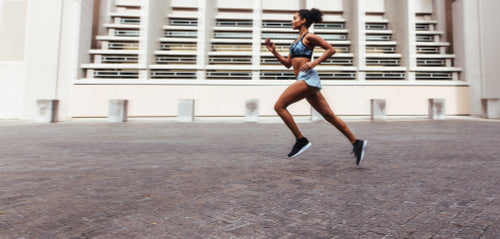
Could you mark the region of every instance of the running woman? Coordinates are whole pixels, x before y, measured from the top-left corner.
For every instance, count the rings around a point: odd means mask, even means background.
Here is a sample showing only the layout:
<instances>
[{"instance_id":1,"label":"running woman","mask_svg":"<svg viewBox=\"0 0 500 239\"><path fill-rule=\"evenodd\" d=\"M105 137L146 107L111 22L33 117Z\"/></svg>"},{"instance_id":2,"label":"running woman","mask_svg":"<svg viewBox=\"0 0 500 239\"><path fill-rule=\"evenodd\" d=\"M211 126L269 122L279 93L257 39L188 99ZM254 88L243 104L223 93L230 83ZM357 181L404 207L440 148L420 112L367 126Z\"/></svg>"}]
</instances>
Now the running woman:
<instances>
[{"instance_id":1,"label":"running woman","mask_svg":"<svg viewBox=\"0 0 500 239\"><path fill-rule=\"evenodd\" d=\"M299 36L295 42L289 47L289 55L285 58L277 52L275 45L269 38L265 40L266 48L287 68L293 67L297 81L288 87L281 95L277 101L274 108L277 113L292 132L296 139L296 142L288 156L295 157L299 155L309 148L312 144L303 136L293 118L287 109L288 106L305 98L315 110L321 114L324 118L346 136L353 146L353 152L356 158L356 165L360 165L363 159L367 141L358 139L353 134L345 123L338 117L333 112L321 92L321 86L318 72L313 68L334 54L335 50L330 44L320 37L308 32L308 28L314 23L321 23L323 13L319 10L314 8L310 10L303 9L296 12L293 17L292 28L299 31ZM317 45L326 51L320 57L311 62L313 50Z\"/></svg>"}]
</instances>

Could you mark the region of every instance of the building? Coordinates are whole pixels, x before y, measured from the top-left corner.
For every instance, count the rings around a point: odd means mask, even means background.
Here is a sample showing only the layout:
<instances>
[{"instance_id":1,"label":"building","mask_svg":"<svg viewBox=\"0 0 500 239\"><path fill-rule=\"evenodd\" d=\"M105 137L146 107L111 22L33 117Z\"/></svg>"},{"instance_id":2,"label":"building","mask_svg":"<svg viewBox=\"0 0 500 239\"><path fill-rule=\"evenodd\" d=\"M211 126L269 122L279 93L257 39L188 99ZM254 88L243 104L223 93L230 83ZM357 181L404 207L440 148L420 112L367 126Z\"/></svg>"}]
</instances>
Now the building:
<instances>
[{"instance_id":1,"label":"building","mask_svg":"<svg viewBox=\"0 0 500 239\"><path fill-rule=\"evenodd\" d=\"M54 0L48 1L26 0L0 0L0 119L30 119L36 116L36 99L60 99L59 119L79 117L106 117L109 99L129 99L129 116L146 117L172 117L177 115L178 99L192 99L196 101L195 113L197 117L223 116L227 117L244 116L246 99L259 99L260 116L275 116L273 104L285 87L294 81L293 72L279 64L264 47L263 40L269 38L273 40L282 54L286 55L290 44L296 39L298 33L291 29L291 18L297 9L317 7L324 12L324 23L312 25L310 31L321 36L336 48L337 54L317 67L322 79L323 93L336 113L342 116L365 116L370 114L370 99L381 98L386 99L387 115L412 116L427 115L428 98L445 98L447 115L483 115L481 98L500 98L500 69L495 59L500 53L496 41L500 36L499 0L237 0ZM312 112L307 102L300 102L290 108L294 115L308 115ZM317 48L314 53L317 58L323 51Z\"/></svg>"}]
</instances>

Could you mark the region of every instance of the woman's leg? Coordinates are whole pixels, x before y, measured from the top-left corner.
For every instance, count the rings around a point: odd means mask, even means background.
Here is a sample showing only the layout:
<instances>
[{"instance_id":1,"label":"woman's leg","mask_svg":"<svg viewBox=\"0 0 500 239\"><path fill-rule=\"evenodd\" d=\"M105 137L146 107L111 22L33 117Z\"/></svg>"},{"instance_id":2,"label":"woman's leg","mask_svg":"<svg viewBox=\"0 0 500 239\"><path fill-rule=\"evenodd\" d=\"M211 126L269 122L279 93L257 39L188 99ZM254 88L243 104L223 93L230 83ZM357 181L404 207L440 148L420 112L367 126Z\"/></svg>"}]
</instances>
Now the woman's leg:
<instances>
[{"instance_id":1,"label":"woman's leg","mask_svg":"<svg viewBox=\"0 0 500 239\"><path fill-rule=\"evenodd\" d=\"M351 143L354 143L356 140L356 138L342 119L341 119L334 114L321 92L319 92L306 98L313 108L321 114L325 119L327 121L336 127L340 132L346 136Z\"/></svg>"},{"instance_id":2,"label":"woman's leg","mask_svg":"<svg viewBox=\"0 0 500 239\"><path fill-rule=\"evenodd\" d=\"M308 86L304 81L297 81L288 87L281 95L277 101L274 108L277 113L285 123L292 132L297 139L301 138L303 137L294 120L292 116L286 108L290 105L309 96L313 94L317 91L317 88Z\"/></svg>"}]
</instances>

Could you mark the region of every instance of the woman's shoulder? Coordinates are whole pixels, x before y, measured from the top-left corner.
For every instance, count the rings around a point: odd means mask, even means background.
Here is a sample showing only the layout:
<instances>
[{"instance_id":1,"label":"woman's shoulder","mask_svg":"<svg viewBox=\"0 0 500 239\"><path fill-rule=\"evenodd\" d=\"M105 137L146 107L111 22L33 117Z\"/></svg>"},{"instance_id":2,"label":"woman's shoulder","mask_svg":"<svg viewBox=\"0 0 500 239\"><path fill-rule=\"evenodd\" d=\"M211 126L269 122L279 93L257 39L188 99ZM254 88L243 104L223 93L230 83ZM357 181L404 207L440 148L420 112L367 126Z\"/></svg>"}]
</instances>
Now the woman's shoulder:
<instances>
[{"instance_id":1,"label":"woman's shoulder","mask_svg":"<svg viewBox=\"0 0 500 239\"><path fill-rule=\"evenodd\" d=\"M309 43L307 44L317 45L322 39L321 37L312 33L308 33L305 38L305 42Z\"/></svg>"},{"instance_id":2,"label":"woman's shoulder","mask_svg":"<svg viewBox=\"0 0 500 239\"><path fill-rule=\"evenodd\" d=\"M315 39L322 39L321 37L313 33L308 32L310 33L306 34L305 38L308 39L314 40Z\"/></svg>"}]
</instances>

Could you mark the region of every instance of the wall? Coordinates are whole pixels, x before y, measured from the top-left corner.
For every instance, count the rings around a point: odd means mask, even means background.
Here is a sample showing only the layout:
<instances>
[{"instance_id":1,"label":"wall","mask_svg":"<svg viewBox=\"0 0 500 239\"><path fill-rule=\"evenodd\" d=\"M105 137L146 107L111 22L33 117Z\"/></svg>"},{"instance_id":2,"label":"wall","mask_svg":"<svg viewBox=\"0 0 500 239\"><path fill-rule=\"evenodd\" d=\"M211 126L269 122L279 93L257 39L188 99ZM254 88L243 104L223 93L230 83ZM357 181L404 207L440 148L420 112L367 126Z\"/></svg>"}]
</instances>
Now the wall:
<instances>
[{"instance_id":1,"label":"wall","mask_svg":"<svg viewBox=\"0 0 500 239\"><path fill-rule=\"evenodd\" d=\"M74 103L71 114L75 117L107 117L108 99L129 99L129 116L152 116L175 117L177 113L177 105L178 99L195 99L196 103L195 116L244 116L245 99L259 98L260 106L260 114L264 116L277 116L273 109L274 103L287 86L283 84L274 86L261 86L249 85L231 86L209 85L180 85L176 86L170 85L73 85L73 96ZM334 111L345 115L366 116L370 110L370 98L387 98L387 114L395 116L408 115L427 115L428 98L444 98L446 102L446 115L467 115L469 111L468 87L452 86L371 86L337 85L335 86L324 86L322 92ZM309 115L311 111L308 103L304 100L290 106L290 113L297 115Z\"/></svg>"},{"instance_id":2,"label":"wall","mask_svg":"<svg viewBox=\"0 0 500 239\"><path fill-rule=\"evenodd\" d=\"M496 0L482 0L478 1L479 7L480 34L482 72L482 76L484 79L484 87L483 98L500 98L500 70L498 66L498 56L500 56L500 49L498 45L500 37L500 18L498 14L500 10L500 1Z\"/></svg>"},{"instance_id":3,"label":"wall","mask_svg":"<svg viewBox=\"0 0 500 239\"><path fill-rule=\"evenodd\" d=\"M498 68L497 57L500 53L497 40L500 36L500 31L498 27L500 20L498 13L500 10L500 2L495 0L484 0L480 1L472 0L456 0L453 4L453 25L458 27L454 27L453 31L454 41L454 50L457 57L455 61L456 65L463 68L461 76L461 80L470 82L471 115L479 116L483 114L481 103L481 98L500 98L500 81L498 77L500 74L500 69Z\"/></svg>"},{"instance_id":4,"label":"wall","mask_svg":"<svg viewBox=\"0 0 500 239\"><path fill-rule=\"evenodd\" d=\"M18 0L14 1L10 0L0 0L0 110L0 119L6 119L19 118L21 114L23 91L24 84L23 80L24 66L24 48L26 20L27 2Z\"/></svg>"}]
</instances>

